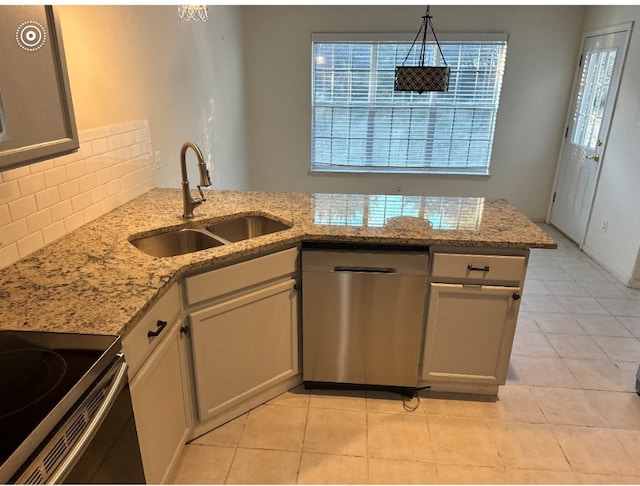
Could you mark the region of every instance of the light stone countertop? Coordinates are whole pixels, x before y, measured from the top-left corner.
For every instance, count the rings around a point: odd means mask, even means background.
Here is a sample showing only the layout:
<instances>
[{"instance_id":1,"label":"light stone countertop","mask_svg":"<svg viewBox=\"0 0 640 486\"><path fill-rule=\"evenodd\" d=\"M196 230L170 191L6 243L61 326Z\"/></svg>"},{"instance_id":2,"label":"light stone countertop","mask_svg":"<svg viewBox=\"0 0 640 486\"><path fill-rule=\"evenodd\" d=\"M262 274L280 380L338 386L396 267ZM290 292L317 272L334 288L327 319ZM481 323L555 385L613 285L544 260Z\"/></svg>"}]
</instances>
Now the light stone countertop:
<instances>
[{"instance_id":1,"label":"light stone countertop","mask_svg":"<svg viewBox=\"0 0 640 486\"><path fill-rule=\"evenodd\" d=\"M182 197L179 189L154 189L0 271L0 329L106 334L125 334L169 287L187 273L227 263L251 255L308 241L340 242L424 246L432 245L483 248L556 248L556 243L537 226L505 200L497 199L419 196L282 193L242 191L205 191L207 202L195 209L195 218L187 222L182 218ZM133 235L150 234L169 227L196 226L205 222L250 214L266 215L290 224L292 228L284 231L185 255L165 258L150 257L129 243L128 238Z\"/></svg>"}]
</instances>

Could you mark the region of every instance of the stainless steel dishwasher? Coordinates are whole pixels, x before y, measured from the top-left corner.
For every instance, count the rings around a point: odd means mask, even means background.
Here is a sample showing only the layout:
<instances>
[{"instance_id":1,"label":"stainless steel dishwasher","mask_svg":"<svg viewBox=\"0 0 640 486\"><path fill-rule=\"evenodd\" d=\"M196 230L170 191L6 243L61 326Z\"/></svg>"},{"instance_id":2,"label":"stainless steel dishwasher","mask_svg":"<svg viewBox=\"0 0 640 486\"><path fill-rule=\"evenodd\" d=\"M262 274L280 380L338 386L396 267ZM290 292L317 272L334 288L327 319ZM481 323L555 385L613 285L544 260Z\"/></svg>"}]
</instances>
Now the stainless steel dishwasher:
<instances>
[{"instance_id":1,"label":"stainless steel dishwasher","mask_svg":"<svg viewBox=\"0 0 640 486\"><path fill-rule=\"evenodd\" d=\"M302 256L303 365L303 379L307 387L346 384L375 387L408 388L416 390L423 328L428 265L428 253L413 251L322 249L303 249Z\"/></svg>"}]
</instances>

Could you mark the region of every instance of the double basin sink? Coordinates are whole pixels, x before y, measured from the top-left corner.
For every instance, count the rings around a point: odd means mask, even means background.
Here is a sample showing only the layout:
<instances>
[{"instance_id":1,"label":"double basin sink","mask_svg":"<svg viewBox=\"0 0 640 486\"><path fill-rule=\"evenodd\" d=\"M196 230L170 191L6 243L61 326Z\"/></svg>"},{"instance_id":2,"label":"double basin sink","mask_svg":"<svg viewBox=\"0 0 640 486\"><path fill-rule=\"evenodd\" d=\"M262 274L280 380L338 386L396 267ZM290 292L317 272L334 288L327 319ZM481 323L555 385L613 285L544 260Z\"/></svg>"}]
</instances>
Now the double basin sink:
<instances>
[{"instance_id":1,"label":"double basin sink","mask_svg":"<svg viewBox=\"0 0 640 486\"><path fill-rule=\"evenodd\" d=\"M148 255L156 257L168 257L186 254L233 243L289 229L290 225L265 216L257 215L244 216L217 222L204 224L200 227L188 228L178 228L147 236L133 237L129 240L131 244Z\"/></svg>"}]
</instances>

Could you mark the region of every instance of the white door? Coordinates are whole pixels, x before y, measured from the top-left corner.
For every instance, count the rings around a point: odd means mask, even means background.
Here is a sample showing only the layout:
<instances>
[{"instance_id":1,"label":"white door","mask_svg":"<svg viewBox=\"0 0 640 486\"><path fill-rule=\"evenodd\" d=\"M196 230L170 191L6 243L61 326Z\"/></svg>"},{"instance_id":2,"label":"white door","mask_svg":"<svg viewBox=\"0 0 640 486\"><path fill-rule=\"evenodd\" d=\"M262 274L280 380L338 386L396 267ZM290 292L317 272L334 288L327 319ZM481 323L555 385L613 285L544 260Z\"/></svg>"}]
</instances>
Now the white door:
<instances>
[{"instance_id":1,"label":"white door","mask_svg":"<svg viewBox=\"0 0 640 486\"><path fill-rule=\"evenodd\" d=\"M603 161L609 127L613 112L630 32L631 24L626 24L584 34L583 49L567 121L567 127L559 158L549 222L582 247L584 241L594 198L601 165Z\"/></svg>"}]
</instances>

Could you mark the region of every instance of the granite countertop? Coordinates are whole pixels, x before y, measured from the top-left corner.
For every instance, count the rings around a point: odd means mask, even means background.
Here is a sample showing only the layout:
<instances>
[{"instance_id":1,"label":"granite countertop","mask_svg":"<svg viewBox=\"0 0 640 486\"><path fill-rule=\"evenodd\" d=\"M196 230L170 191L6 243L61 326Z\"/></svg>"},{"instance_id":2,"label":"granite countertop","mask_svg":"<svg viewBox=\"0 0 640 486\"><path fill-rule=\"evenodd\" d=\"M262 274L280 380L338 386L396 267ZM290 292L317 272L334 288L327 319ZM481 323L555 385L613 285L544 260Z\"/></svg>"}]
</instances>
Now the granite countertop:
<instances>
[{"instance_id":1,"label":"granite countertop","mask_svg":"<svg viewBox=\"0 0 640 486\"><path fill-rule=\"evenodd\" d=\"M303 241L325 241L404 245L511 248L555 248L557 244L538 227L506 201L499 199L391 195L367 195L280 193L241 191L205 191L207 201L195 210L195 218L187 222L182 218L182 197L179 189L154 189L0 271L0 329L110 334L125 334L169 287L187 273ZM258 213L291 224L291 229L190 254L165 258L149 257L127 241L133 235L152 234L163 228L200 225L205 222Z\"/></svg>"}]
</instances>

